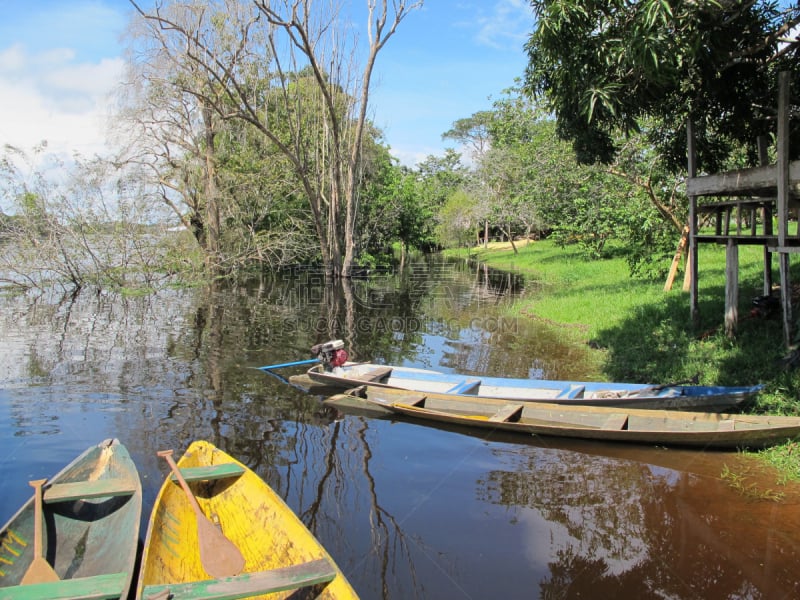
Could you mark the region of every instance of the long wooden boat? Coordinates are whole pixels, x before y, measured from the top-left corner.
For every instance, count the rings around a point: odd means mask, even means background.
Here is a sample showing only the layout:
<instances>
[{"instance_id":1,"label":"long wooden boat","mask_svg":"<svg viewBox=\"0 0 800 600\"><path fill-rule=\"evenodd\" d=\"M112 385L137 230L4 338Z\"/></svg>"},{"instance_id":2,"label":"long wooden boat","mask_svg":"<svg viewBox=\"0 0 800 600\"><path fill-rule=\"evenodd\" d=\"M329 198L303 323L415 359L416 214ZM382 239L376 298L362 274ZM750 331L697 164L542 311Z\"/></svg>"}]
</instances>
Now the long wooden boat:
<instances>
[{"instance_id":1,"label":"long wooden boat","mask_svg":"<svg viewBox=\"0 0 800 600\"><path fill-rule=\"evenodd\" d=\"M344 411L367 406L411 418L472 427L512 431L530 435L553 436L611 441L709 448L763 447L790 440L800 435L800 417L788 417L681 411L630 409L518 402L498 399L461 397L431 392L423 393L365 385L333 396L324 401L327 405L340 408Z\"/></svg>"},{"instance_id":2,"label":"long wooden boat","mask_svg":"<svg viewBox=\"0 0 800 600\"><path fill-rule=\"evenodd\" d=\"M750 400L762 389L763 385L743 386L665 385L523 379L469 376L443 373L431 370L363 363L349 363L329 371L321 363L308 369L305 377L291 377L290 381L298 385L312 384L345 390L363 384L423 392L445 393L454 396L507 399L522 402L540 402L569 405L584 405L607 407L725 412L741 406Z\"/></svg>"},{"instance_id":3,"label":"long wooden boat","mask_svg":"<svg viewBox=\"0 0 800 600\"><path fill-rule=\"evenodd\" d=\"M0 530L0 599L127 599L136 563L142 500L142 488L137 470L126 448L117 439L109 439L88 449L42 486Z\"/></svg>"},{"instance_id":4,"label":"long wooden boat","mask_svg":"<svg viewBox=\"0 0 800 600\"><path fill-rule=\"evenodd\" d=\"M140 571L138 597L144 599L169 598L175 600L185 599L282 598L295 597L329 599L358 598L350 584L325 549L281 498L253 471L207 441L194 441L175 465L203 514L215 523L220 532L244 559L240 573L222 577L209 575L202 554L203 541L199 523L204 518L194 512L193 503L173 474L166 478L155 501L147 531Z\"/></svg>"}]
</instances>

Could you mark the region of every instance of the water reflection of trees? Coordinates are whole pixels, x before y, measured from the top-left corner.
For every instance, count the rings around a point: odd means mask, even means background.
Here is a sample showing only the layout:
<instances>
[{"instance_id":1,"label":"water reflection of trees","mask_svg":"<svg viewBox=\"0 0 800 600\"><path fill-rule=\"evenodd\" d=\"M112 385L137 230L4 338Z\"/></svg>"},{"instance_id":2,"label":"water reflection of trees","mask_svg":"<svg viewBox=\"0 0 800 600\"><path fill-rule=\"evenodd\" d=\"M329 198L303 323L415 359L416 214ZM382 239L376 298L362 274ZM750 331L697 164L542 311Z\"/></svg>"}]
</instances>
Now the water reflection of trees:
<instances>
[{"instance_id":1,"label":"water reflection of trees","mask_svg":"<svg viewBox=\"0 0 800 600\"><path fill-rule=\"evenodd\" d=\"M398 520L382 505L371 463L373 455L367 421L359 419L336 420L337 415L314 400L306 398L298 401L291 412L283 411L276 429L248 438L247 433L255 422L260 421L263 409L258 409L241 418L239 424L242 429L230 439L230 450L263 477L292 507L305 524L323 544L346 573L363 576L364 585L379 586L364 597L408 598L408 591L402 592L409 584L414 590L419 586L406 536Z\"/></svg>"},{"instance_id":2,"label":"water reflection of trees","mask_svg":"<svg viewBox=\"0 0 800 600\"><path fill-rule=\"evenodd\" d=\"M737 539L735 532L742 530L741 515L733 513L728 520L720 517L719 499L728 492L720 482L688 473L655 468L645 463L541 449L512 471L492 471L479 486L479 496L487 502L534 509L551 527L549 577L540 582L541 598L615 597L674 597L727 598L794 597L798 583L792 574L770 573L769 558L775 550L776 540L763 539L768 529L781 527L777 522L762 522L749 540ZM750 518L759 523L755 506Z\"/></svg>"}]
</instances>

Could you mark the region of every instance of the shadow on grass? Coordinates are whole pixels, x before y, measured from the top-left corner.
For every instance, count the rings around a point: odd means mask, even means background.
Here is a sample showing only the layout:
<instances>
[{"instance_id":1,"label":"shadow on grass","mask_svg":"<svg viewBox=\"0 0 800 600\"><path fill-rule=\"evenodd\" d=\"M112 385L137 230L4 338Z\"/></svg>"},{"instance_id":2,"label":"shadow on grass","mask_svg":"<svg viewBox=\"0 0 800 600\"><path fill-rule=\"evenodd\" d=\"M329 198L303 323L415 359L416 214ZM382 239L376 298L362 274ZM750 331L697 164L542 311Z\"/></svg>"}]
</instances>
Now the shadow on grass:
<instances>
[{"instance_id":1,"label":"shadow on grass","mask_svg":"<svg viewBox=\"0 0 800 600\"><path fill-rule=\"evenodd\" d=\"M728 339L724 333L724 288L704 289L700 302L700 327L695 331L690 321L688 296L684 294L667 297L658 302L638 307L634 313L616 326L599 332L593 343L607 351L607 358L604 370L611 380L668 383L695 380L702 384L735 385L747 385L785 379L786 373L782 360L787 353L783 343L783 330L779 313L767 319L751 316L751 298L744 293L740 294L738 331L735 339Z\"/></svg>"}]
</instances>

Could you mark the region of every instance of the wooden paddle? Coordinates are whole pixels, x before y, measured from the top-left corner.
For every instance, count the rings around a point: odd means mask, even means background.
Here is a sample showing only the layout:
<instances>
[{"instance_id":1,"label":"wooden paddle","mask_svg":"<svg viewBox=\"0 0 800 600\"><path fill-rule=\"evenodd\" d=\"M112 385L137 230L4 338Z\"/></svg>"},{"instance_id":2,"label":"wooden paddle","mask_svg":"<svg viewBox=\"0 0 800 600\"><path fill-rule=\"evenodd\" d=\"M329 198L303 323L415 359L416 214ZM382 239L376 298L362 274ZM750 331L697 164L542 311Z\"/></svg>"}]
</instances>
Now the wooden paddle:
<instances>
[{"instance_id":1,"label":"wooden paddle","mask_svg":"<svg viewBox=\"0 0 800 600\"><path fill-rule=\"evenodd\" d=\"M165 458L175 476L186 495L195 513L196 518L200 560L205 571L214 578L221 578L237 575L244 569L245 559L234 543L230 540L206 517L172 457L173 450L157 451L159 457Z\"/></svg>"},{"instance_id":2,"label":"wooden paddle","mask_svg":"<svg viewBox=\"0 0 800 600\"><path fill-rule=\"evenodd\" d=\"M28 482L35 489L34 516L34 557L32 562L26 571L21 581L21 585L59 581L59 577L52 567L43 556L43 496L42 487L47 480L43 479Z\"/></svg>"}]
</instances>

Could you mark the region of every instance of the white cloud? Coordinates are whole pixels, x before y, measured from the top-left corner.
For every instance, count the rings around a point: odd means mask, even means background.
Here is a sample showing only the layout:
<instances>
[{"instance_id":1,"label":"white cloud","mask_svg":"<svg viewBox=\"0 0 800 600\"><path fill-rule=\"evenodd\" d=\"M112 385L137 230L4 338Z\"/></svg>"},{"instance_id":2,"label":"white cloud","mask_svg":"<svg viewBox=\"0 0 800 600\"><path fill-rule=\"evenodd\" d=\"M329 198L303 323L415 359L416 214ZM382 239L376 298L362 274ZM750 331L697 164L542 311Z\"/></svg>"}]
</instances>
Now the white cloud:
<instances>
[{"instance_id":1,"label":"white cloud","mask_svg":"<svg viewBox=\"0 0 800 600\"><path fill-rule=\"evenodd\" d=\"M75 52L67 48L52 49L31 54L24 45L18 44L0 51L0 114L10 116L0 121L0 144L9 144L28 149L44 140L48 141L48 148L54 153L70 155L74 150L86 155L103 152L105 138L105 126L108 119L110 94L121 79L123 68L122 59L102 59L96 62L75 62Z\"/></svg>"},{"instance_id":2,"label":"white cloud","mask_svg":"<svg viewBox=\"0 0 800 600\"><path fill-rule=\"evenodd\" d=\"M491 14L479 14L475 21L479 27L475 37L477 42L486 46L497 49L521 48L532 31L534 21L532 9L526 0L499 0L492 8Z\"/></svg>"}]
</instances>

